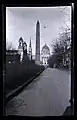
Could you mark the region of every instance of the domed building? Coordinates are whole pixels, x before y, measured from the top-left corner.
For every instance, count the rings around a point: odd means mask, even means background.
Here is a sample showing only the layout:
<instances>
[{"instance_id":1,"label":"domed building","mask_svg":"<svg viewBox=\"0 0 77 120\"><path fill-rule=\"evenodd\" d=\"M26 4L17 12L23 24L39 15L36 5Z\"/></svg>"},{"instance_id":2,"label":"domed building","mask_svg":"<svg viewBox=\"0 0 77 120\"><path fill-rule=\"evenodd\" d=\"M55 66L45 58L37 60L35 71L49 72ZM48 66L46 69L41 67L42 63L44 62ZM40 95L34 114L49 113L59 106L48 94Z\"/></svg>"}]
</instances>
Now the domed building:
<instances>
[{"instance_id":1,"label":"domed building","mask_svg":"<svg viewBox=\"0 0 77 120\"><path fill-rule=\"evenodd\" d=\"M42 48L41 53L41 61L43 65L48 65L48 63L47 62L50 55L50 51L49 47L45 44Z\"/></svg>"}]
</instances>

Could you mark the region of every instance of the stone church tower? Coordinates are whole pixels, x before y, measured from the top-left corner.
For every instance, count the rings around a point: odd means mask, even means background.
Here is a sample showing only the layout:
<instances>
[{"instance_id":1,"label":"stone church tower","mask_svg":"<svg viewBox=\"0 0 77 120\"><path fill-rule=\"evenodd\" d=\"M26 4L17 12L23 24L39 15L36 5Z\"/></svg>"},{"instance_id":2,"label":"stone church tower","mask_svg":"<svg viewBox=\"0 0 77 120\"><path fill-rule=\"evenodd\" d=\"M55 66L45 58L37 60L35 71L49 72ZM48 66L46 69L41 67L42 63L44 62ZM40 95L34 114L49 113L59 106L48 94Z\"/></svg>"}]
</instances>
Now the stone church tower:
<instances>
[{"instance_id":1,"label":"stone church tower","mask_svg":"<svg viewBox=\"0 0 77 120\"><path fill-rule=\"evenodd\" d=\"M27 46L26 42L23 42L23 51L24 55L27 55Z\"/></svg>"},{"instance_id":2,"label":"stone church tower","mask_svg":"<svg viewBox=\"0 0 77 120\"><path fill-rule=\"evenodd\" d=\"M20 62L22 62L23 58L23 41L22 37L20 37L19 41L18 52L19 56L20 54Z\"/></svg>"},{"instance_id":3,"label":"stone church tower","mask_svg":"<svg viewBox=\"0 0 77 120\"><path fill-rule=\"evenodd\" d=\"M29 59L32 60L32 51L31 42L31 38L30 36L30 40L29 49Z\"/></svg>"},{"instance_id":4,"label":"stone church tower","mask_svg":"<svg viewBox=\"0 0 77 120\"><path fill-rule=\"evenodd\" d=\"M19 56L20 54L20 62L24 61L27 55L27 46L26 42L24 42L22 37L20 37L19 41L18 52Z\"/></svg>"},{"instance_id":5,"label":"stone church tower","mask_svg":"<svg viewBox=\"0 0 77 120\"><path fill-rule=\"evenodd\" d=\"M39 21L37 21L36 26L36 50L35 59L35 63L39 65L40 63L40 25Z\"/></svg>"}]
</instances>

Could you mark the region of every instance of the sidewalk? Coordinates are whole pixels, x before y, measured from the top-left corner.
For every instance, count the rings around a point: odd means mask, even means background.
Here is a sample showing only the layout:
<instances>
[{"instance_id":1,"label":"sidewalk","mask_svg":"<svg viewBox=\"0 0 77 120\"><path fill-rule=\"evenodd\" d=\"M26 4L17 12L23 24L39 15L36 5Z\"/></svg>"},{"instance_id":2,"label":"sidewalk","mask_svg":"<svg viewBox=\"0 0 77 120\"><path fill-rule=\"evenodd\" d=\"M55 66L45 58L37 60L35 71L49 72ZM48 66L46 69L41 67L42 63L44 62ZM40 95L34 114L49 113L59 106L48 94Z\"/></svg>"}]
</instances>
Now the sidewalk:
<instances>
[{"instance_id":1,"label":"sidewalk","mask_svg":"<svg viewBox=\"0 0 77 120\"><path fill-rule=\"evenodd\" d=\"M47 68L49 69L44 70L42 74L35 79L33 80L32 84L31 84L26 88L18 95L10 101L8 103L6 107L6 116L10 115L27 116L37 116L35 117L42 116L62 116L66 108L69 104L70 96L71 91L70 88L71 87L69 81L71 81L69 77L68 73L62 70L51 68Z\"/></svg>"}]
</instances>

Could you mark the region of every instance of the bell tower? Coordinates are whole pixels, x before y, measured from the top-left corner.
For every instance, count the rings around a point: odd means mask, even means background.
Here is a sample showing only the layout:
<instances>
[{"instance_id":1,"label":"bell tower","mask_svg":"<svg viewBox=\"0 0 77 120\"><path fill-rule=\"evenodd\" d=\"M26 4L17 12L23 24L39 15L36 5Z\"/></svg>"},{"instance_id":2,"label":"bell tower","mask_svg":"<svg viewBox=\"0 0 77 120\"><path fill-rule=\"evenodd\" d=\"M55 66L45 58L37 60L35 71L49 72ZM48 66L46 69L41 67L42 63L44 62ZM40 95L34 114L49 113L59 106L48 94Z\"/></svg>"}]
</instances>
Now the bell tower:
<instances>
[{"instance_id":1,"label":"bell tower","mask_svg":"<svg viewBox=\"0 0 77 120\"><path fill-rule=\"evenodd\" d=\"M21 36L19 40L18 52L20 56L20 62L22 62L23 58L23 40Z\"/></svg>"},{"instance_id":2,"label":"bell tower","mask_svg":"<svg viewBox=\"0 0 77 120\"><path fill-rule=\"evenodd\" d=\"M26 56L27 54L27 46L26 42L23 42L23 51Z\"/></svg>"},{"instance_id":3,"label":"bell tower","mask_svg":"<svg viewBox=\"0 0 77 120\"><path fill-rule=\"evenodd\" d=\"M30 36L30 40L29 49L29 57L31 61L32 59L32 51L31 42L31 38Z\"/></svg>"}]
</instances>

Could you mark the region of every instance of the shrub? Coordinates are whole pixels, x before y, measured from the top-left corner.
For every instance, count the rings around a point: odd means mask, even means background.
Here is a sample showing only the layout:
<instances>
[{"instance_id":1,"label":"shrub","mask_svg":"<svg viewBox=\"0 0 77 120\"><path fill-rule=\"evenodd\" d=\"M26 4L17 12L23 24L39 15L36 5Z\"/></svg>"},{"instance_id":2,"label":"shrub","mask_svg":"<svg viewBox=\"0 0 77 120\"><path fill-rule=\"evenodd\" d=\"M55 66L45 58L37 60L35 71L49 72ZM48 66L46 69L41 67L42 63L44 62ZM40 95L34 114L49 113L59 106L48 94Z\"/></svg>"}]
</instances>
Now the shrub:
<instances>
[{"instance_id":1,"label":"shrub","mask_svg":"<svg viewBox=\"0 0 77 120\"><path fill-rule=\"evenodd\" d=\"M5 86L4 89L5 87L4 93L5 91L5 94L9 92L9 91L14 89L21 85L25 82L29 80L30 78L34 76L39 72L40 72L40 71L45 69L44 66L39 66L33 63L33 62L29 60L23 63L14 63L8 64L7 62L6 67L6 73L4 82Z\"/></svg>"}]
</instances>

